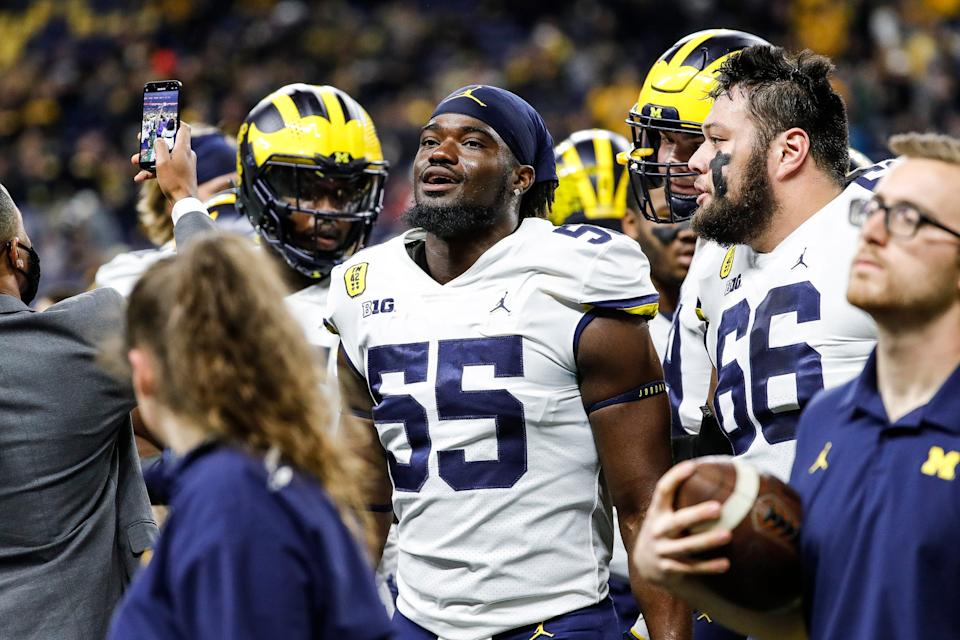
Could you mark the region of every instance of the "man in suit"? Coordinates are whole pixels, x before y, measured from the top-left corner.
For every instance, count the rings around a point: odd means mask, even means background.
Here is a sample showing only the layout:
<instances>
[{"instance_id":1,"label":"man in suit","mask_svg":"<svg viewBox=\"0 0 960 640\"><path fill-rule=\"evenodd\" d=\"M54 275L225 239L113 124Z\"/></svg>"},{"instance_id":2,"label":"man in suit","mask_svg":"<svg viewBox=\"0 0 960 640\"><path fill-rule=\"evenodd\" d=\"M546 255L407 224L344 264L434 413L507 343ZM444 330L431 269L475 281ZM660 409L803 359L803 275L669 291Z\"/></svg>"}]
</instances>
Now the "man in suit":
<instances>
[{"instance_id":1,"label":"man in suit","mask_svg":"<svg viewBox=\"0 0 960 640\"><path fill-rule=\"evenodd\" d=\"M142 555L156 537L157 529L151 515L134 445L129 415L136 402L129 381L113 379L97 365L96 357L101 341L122 334L123 296L109 288L92 291L63 301L38 314L27 306L36 294L40 277L40 260L24 228L22 216L8 192L0 186L0 334L4 335L0 358L0 530L0 628L4 637L48 639L99 638L105 636L111 614ZM189 128L184 126L172 154L164 144L157 144L157 178L163 192L174 204L175 233L180 244L213 226L197 196L196 159L190 148ZM150 177L142 171L137 180Z\"/></svg>"}]
</instances>

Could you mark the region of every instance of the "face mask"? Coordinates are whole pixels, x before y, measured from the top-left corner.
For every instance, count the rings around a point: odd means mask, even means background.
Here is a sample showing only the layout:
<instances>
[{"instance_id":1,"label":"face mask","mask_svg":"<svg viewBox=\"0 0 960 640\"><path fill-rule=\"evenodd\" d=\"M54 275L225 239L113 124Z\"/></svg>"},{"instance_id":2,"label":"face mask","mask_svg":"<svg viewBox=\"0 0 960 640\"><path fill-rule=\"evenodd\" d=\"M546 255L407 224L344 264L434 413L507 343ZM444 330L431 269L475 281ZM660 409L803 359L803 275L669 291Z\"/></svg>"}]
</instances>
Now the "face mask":
<instances>
[{"instance_id":1,"label":"face mask","mask_svg":"<svg viewBox=\"0 0 960 640\"><path fill-rule=\"evenodd\" d=\"M36 296L38 289L41 275L40 262L39 256L33 248L22 245L18 246L27 251L29 257L26 269L18 269L25 277L27 281L27 288L21 292L21 300L26 304L30 304ZM8 244L8 248L12 246L12 242Z\"/></svg>"}]
</instances>

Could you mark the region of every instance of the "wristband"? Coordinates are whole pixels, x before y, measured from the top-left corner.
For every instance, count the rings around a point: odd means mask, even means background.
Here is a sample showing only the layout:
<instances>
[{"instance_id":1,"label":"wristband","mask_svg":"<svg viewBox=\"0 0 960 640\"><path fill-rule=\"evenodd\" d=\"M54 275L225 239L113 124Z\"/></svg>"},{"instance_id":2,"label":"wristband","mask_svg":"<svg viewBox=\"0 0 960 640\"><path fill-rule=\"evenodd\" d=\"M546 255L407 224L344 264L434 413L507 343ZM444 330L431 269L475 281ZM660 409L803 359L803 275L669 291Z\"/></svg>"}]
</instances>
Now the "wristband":
<instances>
[{"instance_id":1,"label":"wristband","mask_svg":"<svg viewBox=\"0 0 960 640\"><path fill-rule=\"evenodd\" d=\"M173 206L171 215L174 225L186 214L194 211L199 212L209 216L208 210L202 201L194 197L186 197L177 201Z\"/></svg>"}]
</instances>

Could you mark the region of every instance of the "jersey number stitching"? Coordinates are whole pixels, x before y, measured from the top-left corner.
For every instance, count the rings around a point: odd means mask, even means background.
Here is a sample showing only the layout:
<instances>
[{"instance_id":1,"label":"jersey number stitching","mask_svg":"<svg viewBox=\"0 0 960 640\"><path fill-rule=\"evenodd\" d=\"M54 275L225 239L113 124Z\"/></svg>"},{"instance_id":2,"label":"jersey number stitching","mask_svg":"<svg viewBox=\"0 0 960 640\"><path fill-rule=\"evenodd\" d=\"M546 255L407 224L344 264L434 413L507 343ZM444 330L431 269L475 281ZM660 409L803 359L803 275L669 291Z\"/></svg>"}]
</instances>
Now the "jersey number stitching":
<instances>
[{"instance_id":1,"label":"jersey number stitching","mask_svg":"<svg viewBox=\"0 0 960 640\"><path fill-rule=\"evenodd\" d=\"M795 312L797 324L820 320L820 294L809 281L772 288L756 310L754 325L750 330L749 355L751 374L752 410L766 441L773 444L795 439L799 412L816 392L824 388L820 353L804 342L771 348L769 337L773 316ZM757 436L754 423L748 415L745 375L735 358L719 367L716 393L716 402L725 393L731 393L735 425L724 425L736 455L745 454ZM738 340L745 336L748 328L751 310L745 299L723 312L717 336L717 363L723 363L723 352L727 336L733 332ZM768 383L772 377L795 373L798 409L776 412L769 406ZM718 419L723 425L723 411L718 411Z\"/></svg>"},{"instance_id":2,"label":"jersey number stitching","mask_svg":"<svg viewBox=\"0 0 960 640\"><path fill-rule=\"evenodd\" d=\"M504 389L482 390L464 390L462 384L464 369L469 366L493 365L495 378L523 377L522 336L515 335L468 339L441 340L438 345L436 395L437 411L441 421L488 418L495 420L498 460L467 461L463 449L437 451L439 476L455 491L512 487L527 471L527 455L524 407L514 395ZM380 389L384 372L403 372L404 385L427 381L429 342L416 343L372 347L368 352L368 372L375 403L373 414L375 423L403 423L411 454L409 463L400 463L392 452L387 452L390 472L396 491L418 492L427 480L429 456L432 447L426 409L409 394L381 395Z\"/></svg>"}]
</instances>

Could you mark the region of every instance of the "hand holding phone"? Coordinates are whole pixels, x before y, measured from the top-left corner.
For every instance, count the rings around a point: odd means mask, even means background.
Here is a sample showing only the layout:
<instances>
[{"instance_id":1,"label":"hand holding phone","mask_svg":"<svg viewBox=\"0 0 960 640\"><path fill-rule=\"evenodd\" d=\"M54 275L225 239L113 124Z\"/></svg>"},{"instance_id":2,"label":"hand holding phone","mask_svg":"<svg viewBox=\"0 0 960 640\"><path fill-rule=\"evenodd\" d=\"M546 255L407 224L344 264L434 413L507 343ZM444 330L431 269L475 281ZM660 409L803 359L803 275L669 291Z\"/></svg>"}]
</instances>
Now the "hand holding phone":
<instances>
[{"instance_id":1,"label":"hand holding phone","mask_svg":"<svg viewBox=\"0 0 960 640\"><path fill-rule=\"evenodd\" d=\"M156 164L155 144L158 139L166 143L169 151L173 150L176 134L180 125L181 96L182 84L176 80L165 81L152 81L145 84L143 94L143 102L140 138L139 167L145 171L154 172Z\"/></svg>"},{"instance_id":2,"label":"hand holding phone","mask_svg":"<svg viewBox=\"0 0 960 640\"><path fill-rule=\"evenodd\" d=\"M191 130L189 124L183 123L172 152L168 152L163 141L158 139L155 143L156 159L155 173L158 185L168 201L172 204L185 197L198 197L198 192L196 162L196 155L191 148Z\"/></svg>"}]
</instances>

